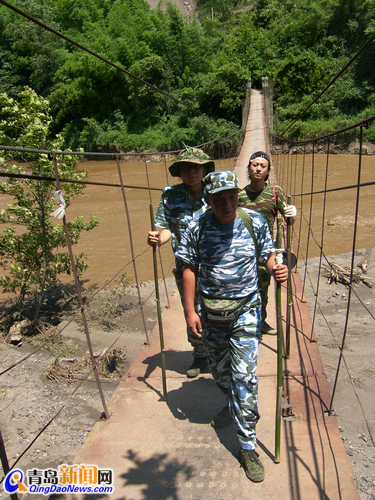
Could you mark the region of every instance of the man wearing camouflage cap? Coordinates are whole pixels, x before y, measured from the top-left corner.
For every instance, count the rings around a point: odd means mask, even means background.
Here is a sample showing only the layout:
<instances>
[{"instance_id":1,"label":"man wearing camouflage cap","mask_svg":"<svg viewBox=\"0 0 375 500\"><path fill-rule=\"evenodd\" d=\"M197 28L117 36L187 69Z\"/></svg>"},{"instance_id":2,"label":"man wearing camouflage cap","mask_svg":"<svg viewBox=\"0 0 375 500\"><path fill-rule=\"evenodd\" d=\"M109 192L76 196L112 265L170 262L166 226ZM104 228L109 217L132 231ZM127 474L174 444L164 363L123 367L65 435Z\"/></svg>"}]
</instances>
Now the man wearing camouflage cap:
<instances>
[{"instance_id":1,"label":"man wearing camouflage cap","mask_svg":"<svg viewBox=\"0 0 375 500\"><path fill-rule=\"evenodd\" d=\"M172 249L175 254L182 235L192 218L198 214L206 211L207 207L203 194L203 179L206 174L215 170L215 165L208 155L198 148L186 147L169 167L170 174L174 177L181 177L182 183L167 187L163 190L154 221L158 231L149 231L147 241L150 246L162 246L172 238ZM193 378L199 375L207 366L207 359L202 339L194 337L189 329L187 330L188 339L193 348L193 362L187 371L187 377ZM182 280L183 267L181 261L176 257L174 274L183 305Z\"/></svg>"},{"instance_id":2,"label":"man wearing camouflage cap","mask_svg":"<svg viewBox=\"0 0 375 500\"><path fill-rule=\"evenodd\" d=\"M230 170L210 173L205 179L205 200L212 210L193 219L182 238L176 254L185 264L183 275L186 321L193 334L198 337L203 337L212 374L218 386L228 398L228 403L219 414L213 418L211 425L216 428L231 424L232 417L237 425L237 434L240 444L240 461L248 478L256 483L264 480L264 468L256 451L256 424L259 419L256 369L259 343L261 335L261 300L258 286L257 267L257 257L278 282L286 281L288 274L287 266L275 264L275 250L268 227L263 217L253 210L237 208L238 202L239 185L237 177ZM197 314L194 306L197 282L202 303L201 315ZM217 314L217 307L226 309Z\"/></svg>"}]
</instances>

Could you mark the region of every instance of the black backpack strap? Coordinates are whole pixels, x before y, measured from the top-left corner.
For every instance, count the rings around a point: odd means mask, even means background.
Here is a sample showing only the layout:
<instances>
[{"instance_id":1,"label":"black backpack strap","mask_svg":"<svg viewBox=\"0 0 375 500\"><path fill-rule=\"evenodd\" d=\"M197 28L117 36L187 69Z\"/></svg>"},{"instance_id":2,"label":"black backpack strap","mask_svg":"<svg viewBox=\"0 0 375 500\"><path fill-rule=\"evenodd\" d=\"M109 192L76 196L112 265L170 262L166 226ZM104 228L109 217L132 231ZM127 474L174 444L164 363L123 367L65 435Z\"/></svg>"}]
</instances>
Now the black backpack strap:
<instances>
[{"instance_id":1,"label":"black backpack strap","mask_svg":"<svg viewBox=\"0 0 375 500\"><path fill-rule=\"evenodd\" d=\"M202 234L209 218L212 213L212 210L209 210L205 212L205 216L202 219L202 220L199 231L198 238L198 245L201 239L202 235Z\"/></svg>"},{"instance_id":2,"label":"black backpack strap","mask_svg":"<svg viewBox=\"0 0 375 500\"><path fill-rule=\"evenodd\" d=\"M254 231L252 220L248 213L240 207L237 208L238 212L241 218L249 232L252 237L254 241L257 263L259 263L259 255L258 246Z\"/></svg>"}]
</instances>

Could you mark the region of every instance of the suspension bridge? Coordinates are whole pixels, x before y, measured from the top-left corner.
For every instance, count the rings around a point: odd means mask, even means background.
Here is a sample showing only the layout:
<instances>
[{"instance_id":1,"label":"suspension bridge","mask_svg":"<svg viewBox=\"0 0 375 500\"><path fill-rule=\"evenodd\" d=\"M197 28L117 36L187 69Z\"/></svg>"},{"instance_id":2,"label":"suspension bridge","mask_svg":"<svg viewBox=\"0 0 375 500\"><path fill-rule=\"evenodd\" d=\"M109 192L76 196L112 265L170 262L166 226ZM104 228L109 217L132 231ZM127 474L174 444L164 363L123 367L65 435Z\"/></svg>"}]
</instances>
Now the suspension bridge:
<instances>
[{"instance_id":1,"label":"suspension bridge","mask_svg":"<svg viewBox=\"0 0 375 500\"><path fill-rule=\"evenodd\" d=\"M302 284L298 272L292 272L293 314L291 321L290 356L283 361L283 412L280 463L274 463L277 360L277 340L275 336L262 336L258 365L260 420L257 426L258 446L266 472L265 482L258 484L250 483L238 464L238 446L235 425L216 431L210 425L211 418L222 408L224 401L209 373L204 373L197 379L187 380L184 367L188 364L191 350L186 338L182 307L177 291L172 294L169 307L162 314L165 350L167 402L163 398L162 369L158 325L151 333L149 345L142 348L115 391L108 406L110 419L97 422L74 459L74 463L94 464L103 469L114 469L115 499L190 499L247 498L253 496L263 499L282 497L290 499L359 499L335 416L329 411L331 396L316 342L309 341L312 324L306 303L297 297L302 297ZM250 111L243 148L234 168L243 186L246 181L246 167L250 151L257 149L269 149L263 112L263 98L259 92L253 91ZM276 324L274 295L271 290L268 309L271 324ZM286 294L284 288L283 299L285 308ZM81 498L78 494L65 498Z\"/></svg>"},{"instance_id":2,"label":"suspension bridge","mask_svg":"<svg viewBox=\"0 0 375 500\"><path fill-rule=\"evenodd\" d=\"M283 286L283 311L290 310L292 315L285 322L288 332L284 347L287 353L283 359L283 385L281 451L279 460L275 460L275 450L277 371L277 338L272 336L264 336L261 343L258 366L260 419L257 428L259 451L266 470L265 481L260 484L250 483L241 469L238 460L238 443L234 425L215 431L210 425L211 418L222 408L224 401L209 373L203 373L198 379L187 380L185 374L191 355L191 346L187 343L183 313L178 293L174 292L170 298L170 307L162 313L166 378L164 387L158 325L154 328L115 391L107 407L97 378L106 418L97 422L71 464L94 464L102 470L113 469L115 490L112 499L204 499L245 498L254 495L261 499L282 496L292 500L339 499L359 499L332 405L337 381L336 377L331 395L314 333L319 293L319 278L314 291L315 301L313 316L309 314L304 294L306 283L310 240L314 240L319 251L319 277L324 254L323 247L327 192L343 189L357 193L353 218L354 236L351 249L352 259L350 271L348 299L343 338L339 346L339 366L343 358L351 296L355 295L371 319L375 319L367 304L363 302L352 286L360 188L374 185L374 181L362 182L361 165L363 152L362 131L375 117L365 120L346 129L359 128L358 176L354 185L328 187L328 166L334 133L311 141L301 141L290 146L274 137L270 146L266 130L267 113L263 95L252 89L250 111L245 121L245 138L234 168L242 187L247 183L246 168L250 153L259 149L281 154L274 157L271 182L285 185L284 191L300 201L299 229L293 229L299 236L305 222L307 227L307 247L305 256L298 236L297 258L300 254L305 261L304 276L295 271L291 273L290 295ZM314 162L315 154L318 150L327 152L327 165L324 184L317 189ZM12 7L18 13L104 62L129 75L134 76L26 14ZM140 187L124 185L118 153L116 157L120 182L104 184L121 190L129 222L126 190ZM314 196L323 192L323 205L320 209L319 237L313 223ZM49 153L55 165L55 178L43 178L25 174L19 177L55 181L59 189L60 181L55 152L33 150L33 154ZM271 290L267 316L271 324L276 325L275 292ZM3 439L0 432L0 451L4 472L8 467ZM357 54L316 98L314 104L353 61ZM312 158L311 172L307 175L305 160L306 153ZM83 315L85 309L80 293L80 285L76 277L77 292ZM41 437L49 422L21 455L21 459L37 438ZM63 497L68 499L89 498L79 493ZM373 445L370 422L363 416ZM294 166L289 153L293 147L296 151ZM375 34L361 50L365 50L374 40ZM131 248L131 263L135 264L136 256ZM310 207L304 205L306 196L310 196ZM19 363L5 369L1 374L16 367ZM311 182L306 193L306 178ZM87 339L91 350L89 333L86 328ZM155 91L161 91L141 80ZM297 176L302 186L297 189ZM153 189L148 180L148 192ZM301 157L302 165L296 164ZM144 154L147 177L147 162Z\"/></svg>"},{"instance_id":3,"label":"suspension bridge","mask_svg":"<svg viewBox=\"0 0 375 500\"><path fill-rule=\"evenodd\" d=\"M292 315L285 319L285 330L289 329L284 345L282 420L280 458L275 460L277 353L277 338L272 336L263 336L258 365L260 419L257 429L259 449L266 471L265 481L259 485L249 482L238 463L238 445L234 425L216 432L209 424L212 417L222 408L224 401L209 373L202 374L198 379L188 380L185 373L191 357L191 346L187 343L182 309L177 291L172 294L169 308L163 312L165 370L166 376L164 388L158 326L148 335L146 327L147 344L140 351L118 386L107 407L93 359L93 366L106 418L97 422L71 464L94 464L102 470L113 469L116 499L203 498L240 498L254 493L260 498L272 498L280 494L292 499L355 499L359 497L332 407L332 397L314 336L314 325L318 304L319 280L314 290L315 302L314 312L311 319L304 296L309 246L304 250L300 237L302 224L308 226L307 239L315 242L320 252L319 272L324 257L323 244L326 211L325 196L330 191L347 190L357 192L353 227L357 229L359 188L373 186L374 182L362 182L359 167L356 185L329 187L327 183L330 146L330 136L325 143L327 164L324 187L316 185L314 148L322 147L322 139L295 145L297 155L284 154L283 145L269 145L266 133L264 93L252 90L250 111L245 124L245 138L234 168L243 187L246 183L246 167L250 153L255 149L281 152L273 157L274 167L270 181L276 183L275 172L286 178L286 192L296 197L310 197L310 206L301 198L298 208L302 214L296 231L297 253L306 263L302 279L298 272L291 272L291 304L283 287L283 311L291 310ZM106 173L106 182L83 181L94 186L120 188L123 197L131 242L131 226L126 192L139 189L159 196L160 190L151 186L149 180L147 154L144 159L148 187L124 185L120 154L115 154L119 182L113 182L113 176ZM0 452L4 470L15 466L22 467L22 458L64 409L65 404L52 419L44 426L14 463L8 465L3 439L0 434ZM41 177L26 173L16 174L20 179L45 180L56 183L57 188L69 179L59 179L57 158L62 152L32 150L31 155L49 153L55 167L55 177ZM343 357L350 299L352 292L370 317L375 316L350 285L343 340L338 349L340 362ZM320 242L312 218L314 196L323 194L324 202L319 212L322 218L318 225L321 229ZM142 211L137 207L137 223L150 227L147 198ZM271 324L276 325L274 294L271 290L268 310ZM136 262L145 252L136 255L131 244L131 260L117 272L117 276L129 264L133 264L136 276ZM361 399L356 394L371 441L371 421L367 420ZM82 301L79 279L74 274L82 315L86 306ZM353 257L349 285L353 275L356 235L354 230L352 253ZM22 360L2 370L1 375L20 366ZM312 165L311 173L307 172L305 156L308 152ZM357 157L361 166L363 148L360 140ZM85 333L92 354L89 328L85 324ZM353 125L361 131L365 123ZM83 380L74 390L69 398L82 386ZM297 193L297 177L302 186ZM65 498L84 498L74 494ZM10 173L0 173L4 177L10 177ZM216 169L222 167L219 158Z\"/></svg>"}]
</instances>

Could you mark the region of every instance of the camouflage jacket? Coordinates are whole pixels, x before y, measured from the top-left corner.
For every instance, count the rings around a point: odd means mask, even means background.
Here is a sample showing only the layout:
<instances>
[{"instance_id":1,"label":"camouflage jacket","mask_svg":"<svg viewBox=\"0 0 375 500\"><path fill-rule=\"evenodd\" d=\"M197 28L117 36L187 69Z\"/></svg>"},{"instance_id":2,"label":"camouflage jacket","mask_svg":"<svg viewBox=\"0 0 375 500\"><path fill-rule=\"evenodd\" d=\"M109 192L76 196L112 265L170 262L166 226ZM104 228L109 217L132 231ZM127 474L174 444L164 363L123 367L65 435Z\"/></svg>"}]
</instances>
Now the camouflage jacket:
<instances>
[{"instance_id":1,"label":"camouflage jacket","mask_svg":"<svg viewBox=\"0 0 375 500\"><path fill-rule=\"evenodd\" d=\"M266 184L263 190L259 192L253 192L249 190L249 185L240 191L239 196L239 206L251 209L261 213L266 220L271 233L272 234L277 209L284 216L284 208L286 204L286 198L282 188L276 185L275 188L277 200L277 204L276 204L273 191L273 185L269 184Z\"/></svg>"},{"instance_id":2,"label":"camouflage jacket","mask_svg":"<svg viewBox=\"0 0 375 500\"><path fill-rule=\"evenodd\" d=\"M188 225L195 216L206 211L207 205L203 197L192 200L188 191L183 183L167 187L163 189L161 197L154 220L155 226L164 229L170 230L172 234L172 249L175 254L182 235L185 231Z\"/></svg>"},{"instance_id":3,"label":"camouflage jacket","mask_svg":"<svg viewBox=\"0 0 375 500\"><path fill-rule=\"evenodd\" d=\"M175 256L183 261L199 268L199 290L209 295L227 298L239 298L247 296L258 290L258 284L256 254L254 241L240 216L231 224L220 224L211 216L207 221L200 239L199 234L204 215L199 215L189 225L182 238ZM258 244L260 262L266 262L268 254L274 252L275 250L268 227L264 219L259 213L245 209L252 219L255 236Z\"/></svg>"}]
</instances>

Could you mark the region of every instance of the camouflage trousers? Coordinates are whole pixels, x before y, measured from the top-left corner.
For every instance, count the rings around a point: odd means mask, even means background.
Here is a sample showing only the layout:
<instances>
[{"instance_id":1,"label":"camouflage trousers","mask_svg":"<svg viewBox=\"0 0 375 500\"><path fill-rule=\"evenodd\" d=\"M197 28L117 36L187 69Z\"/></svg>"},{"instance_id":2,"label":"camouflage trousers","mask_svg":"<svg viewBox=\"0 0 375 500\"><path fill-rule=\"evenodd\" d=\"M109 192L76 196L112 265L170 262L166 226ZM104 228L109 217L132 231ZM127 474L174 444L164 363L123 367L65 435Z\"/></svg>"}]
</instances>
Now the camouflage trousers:
<instances>
[{"instance_id":1,"label":"camouflage trousers","mask_svg":"<svg viewBox=\"0 0 375 500\"><path fill-rule=\"evenodd\" d=\"M245 449L256 449L256 424L260 417L258 409L258 383L256 373L260 336L261 316L261 307L260 294L256 292L244 307L241 314L232 328L216 328L205 324L205 315L203 310L201 316L204 327L203 334L209 365L214 379L220 389L227 395L232 416L237 426L237 434L241 447Z\"/></svg>"},{"instance_id":2,"label":"camouflage trousers","mask_svg":"<svg viewBox=\"0 0 375 500\"><path fill-rule=\"evenodd\" d=\"M266 307L267 309L268 299L268 291L270 284L271 277L265 267L261 266L259 266L258 271L259 281L259 285L262 303L262 319L263 323L266 319L267 315Z\"/></svg>"},{"instance_id":3,"label":"camouflage trousers","mask_svg":"<svg viewBox=\"0 0 375 500\"><path fill-rule=\"evenodd\" d=\"M193 348L193 354L194 358L205 358L206 354L203 339L195 337L187 327L187 337L189 342ZM173 270L176 281L176 283L180 296L182 305L185 310L183 290L182 272L175 269ZM200 306L199 295L197 292L195 300L195 309L198 314L200 314Z\"/></svg>"}]
</instances>

